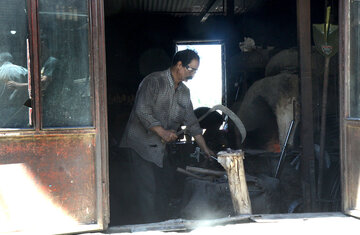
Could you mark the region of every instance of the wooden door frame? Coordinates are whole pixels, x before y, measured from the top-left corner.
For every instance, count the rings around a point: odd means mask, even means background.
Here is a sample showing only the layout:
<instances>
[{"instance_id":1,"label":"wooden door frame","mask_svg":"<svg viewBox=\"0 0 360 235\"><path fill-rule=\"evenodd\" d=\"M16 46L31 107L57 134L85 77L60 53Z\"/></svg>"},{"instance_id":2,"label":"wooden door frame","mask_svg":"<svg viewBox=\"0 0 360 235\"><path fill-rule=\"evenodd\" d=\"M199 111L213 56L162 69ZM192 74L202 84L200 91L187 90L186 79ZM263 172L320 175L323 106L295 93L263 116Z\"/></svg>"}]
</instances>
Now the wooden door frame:
<instances>
[{"instance_id":1,"label":"wooden door frame","mask_svg":"<svg viewBox=\"0 0 360 235\"><path fill-rule=\"evenodd\" d=\"M109 187L108 147L108 127L107 102L106 64L105 41L105 26L104 3L102 0L92 0L91 3L90 19L93 19L90 23L92 39L93 71L95 90L95 116L96 138L96 152L101 154L101 158L97 158L96 166L96 174L100 177L96 177L97 181L96 183L97 189L101 191L97 193L97 199L98 223L105 226L101 229L106 229L110 221Z\"/></svg>"},{"instance_id":2,"label":"wooden door frame","mask_svg":"<svg viewBox=\"0 0 360 235\"><path fill-rule=\"evenodd\" d=\"M346 53L350 50L346 46L348 45L349 37L348 21L347 18L348 14L349 2L347 1L340 1L339 4L339 58L339 86L340 90L339 95L340 101L340 148L341 162L340 162L342 193L342 211L344 212L347 207L347 201L346 203L348 185L347 184L345 175L346 171L346 163L345 165L346 158L345 145L344 140L345 142L344 121L346 108L341 104L345 104L348 101L345 95L345 86L344 82L349 75L349 68L348 64L349 58Z\"/></svg>"},{"instance_id":3,"label":"wooden door frame","mask_svg":"<svg viewBox=\"0 0 360 235\"><path fill-rule=\"evenodd\" d=\"M349 95L350 87L350 0L343 1L339 1L339 71L340 103L340 146L341 168L342 203L342 211L346 214L358 217L360 216L360 211L354 208L352 204L354 199L357 200L358 196L353 190L357 191L356 185L359 188L359 178L357 184L352 185L350 181L353 175L350 167L351 165L352 158L350 150L351 144L356 144L353 138L349 138L355 132L350 132L350 128L356 128L358 132L360 129L360 120L358 119L350 118L350 93Z\"/></svg>"},{"instance_id":4,"label":"wooden door frame","mask_svg":"<svg viewBox=\"0 0 360 235\"><path fill-rule=\"evenodd\" d=\"M108 150L107 98L105 40L104 5L103 0L87 0L89 13L89 51L90 55L89 64L89 73L91 78L93 93L92 103L93 111L93 127L84 128L42 129L41 119L40 78L39 47L40 43L38 19L39 0L27 0L29 32L30 58L31 64L30 71L32 79L32 96L34 99L32 102L34 123L34 127L30 129L11 130L1 129L0 134L1 141L12 143L18 141L40 141L32 145L39 149L37 143L50 143L52 139L58 138L60 141L74 139L80 136L91 136L92 140L88 143L95 147L93 151L94 159L95 190L95 212L96 224L80 224L71 228L71 231L50 231L53 232L66 233L92 231L97 231L106 229L110 221L109 202ZM19 157L17 150L12 151ZM23 146L26 152L26 145Z\"/></svg>"}]
</instances>

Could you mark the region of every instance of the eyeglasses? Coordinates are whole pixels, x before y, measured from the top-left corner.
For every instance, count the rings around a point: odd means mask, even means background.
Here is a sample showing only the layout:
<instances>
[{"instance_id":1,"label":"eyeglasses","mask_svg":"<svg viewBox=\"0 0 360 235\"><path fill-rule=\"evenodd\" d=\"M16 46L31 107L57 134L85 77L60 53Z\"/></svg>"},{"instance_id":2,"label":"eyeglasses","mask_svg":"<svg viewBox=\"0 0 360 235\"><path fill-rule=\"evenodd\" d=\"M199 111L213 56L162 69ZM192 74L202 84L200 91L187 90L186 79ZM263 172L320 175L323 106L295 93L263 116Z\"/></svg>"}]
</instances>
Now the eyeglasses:
<instances>
[{"instance_id":1,"label":"eyeglasses","mask_svg":"<svg viewBox=\"0 0 360 235\"><path fill-rule=\"evenodd\" d=\"M192 72L196 72L198 69L193 68L188 65L185 66L185 67L188 71Z\"/></svg>"}]
</instances>

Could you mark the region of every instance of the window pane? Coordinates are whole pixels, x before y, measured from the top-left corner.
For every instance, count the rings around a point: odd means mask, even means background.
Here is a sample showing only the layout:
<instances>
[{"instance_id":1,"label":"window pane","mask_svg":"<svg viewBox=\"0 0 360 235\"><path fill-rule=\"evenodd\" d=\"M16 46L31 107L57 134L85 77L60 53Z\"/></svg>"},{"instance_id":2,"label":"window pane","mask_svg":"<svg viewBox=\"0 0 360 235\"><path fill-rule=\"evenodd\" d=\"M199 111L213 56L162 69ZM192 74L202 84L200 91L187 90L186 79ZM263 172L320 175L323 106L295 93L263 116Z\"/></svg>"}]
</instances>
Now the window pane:
<instances>
[{"instance_id":1,"label":"window pane","mask_svg":"<svg viewBox=\"0 0 360 235\"><path fill-rule=\"evenodd\" d=\"M360 57L360 3L357 1L352 1L350 9L350 49L350 117L359 118L360 116Z\"/></svg>"},{"instance_id":2,"label":"window pane","mask_svg":"<svg viewBox=\"0 0 360 235\"><path fill-rule=\"evenodd\" d=\"M92 108L89 70L88 27L89 19L87 0L81 0L76 1L70 0L54 1L52 0L39 0L39 30L41 44L40 49L41 78L43 127L47 128L52 127L75 127L92 126Z\"/></svg>"},{"instance_id":3,"label":"window pane","mask_svg":"<svg viewBox=\"0 0 360 235\"><path fill-rule=\"evenodd\" d=\"M30 122L29 116L30 109L23 104L29 99L28 84L27 55L27 45L28 27L26 1L24 0L1 0L0 3L0 128L30 128Z\"/></svg>"}]
</instances>

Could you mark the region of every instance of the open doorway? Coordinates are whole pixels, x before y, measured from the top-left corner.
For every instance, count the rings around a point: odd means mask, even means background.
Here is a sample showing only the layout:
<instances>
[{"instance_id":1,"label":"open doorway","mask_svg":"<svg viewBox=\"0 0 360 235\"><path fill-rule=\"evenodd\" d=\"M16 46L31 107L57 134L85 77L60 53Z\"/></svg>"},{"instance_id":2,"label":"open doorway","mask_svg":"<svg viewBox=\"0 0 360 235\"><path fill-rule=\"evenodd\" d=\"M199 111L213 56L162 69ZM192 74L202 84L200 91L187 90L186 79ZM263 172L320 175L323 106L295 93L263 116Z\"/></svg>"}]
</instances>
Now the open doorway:
<instances>
[{"instance_id":1,"label":"open doorway","mask_svg":"<svg viewBox=\"0 0 360 235\"><path fill-rule=\"evenodd\" d=\"M200 66L196 74L195 78L186 82L186 86L190 89L192 105L194 109L201 107L207 107L211 108L215 105L223 103L225 94L225 77L224 54L224 44L219 41L203 41L199 42L195 41L191 41L187 42L176 42L176 51L179 51L187 49L191 49L197 52L200 58Z\"/></svg>"},{"instance_id":2,"label":"open doorway","mask_svg":"<svg viewBox=\"0 0 360 235\"><path fill-rule=\"evenodd\" d=\"M131 184L128 180L127 158L116 148L134 101L137 87L145 76L152 72L166 70L171 64L171 58L175 51L194 46L202 46L207 43L222 47L222 69L221 84L217 86L219 92L214 103L199 103L199 105L208 107L221 103L234 110L238 107L236 114L242 115L242 122L247 121L247 146L233 147L245 149L246 173L256 177L263 187L259 189L254 185L250 187L252 200L257 207L254 213L282 213L303 212L300 176L300 150L288 151L283 169L284 174L280 174L280 180L273 179L279 156L293 113L292 98L298 95L298 54L296 28L296 1L270 1L262 6L239 17L218 16L213 15L204 22L200 22L201 18L194 12L183 14L178 12L194 11L201 8L181 7L175 11L165 15L163 9L151 9L135 11L124 7L118 14L108 15L106 31L109 116L110 170L110 183L111 213L121 213L118 221L115 214L111 214L111 223L116 224L130 224L135 222L131 219L133 208L128 209L135 203L126 195L131 189ZM211 199L223 199L225 203L231 202L215 192L196 192L214 198L203 199L187 208L192 217L178 213L176 218L203 218L211 213L204 212L219 208L223 214L211 214L218 217L229 215L222 204ZM179 144L172 149L176 154L176 160L197 161L189 155L194 152L193 145ZM334 205L334 210L338 210L339 184L333 184L334 197L328 200ZM312 60L316 63L313 72L314 81L322 75L322 60ZM201 90L212 96L213 92L208 90L208 81L200 83ZM312 14L312 23L318 23L323 21L321 14ZM313 11L322 12L323 4L312 3ZM186 209L186 203L177 208L172 206L175 212ZM202 99L192 97L195 108ZM283 105L284 112L275 112L279 104ZM284 119L281 126L277 124L279 117L291 118ZM299 146L297 137L290 142L294 145ZM334 151L334 162L338 160L339 153ZM204 67L205 58L201 58L200 69ZM333 142L327 142L335 146L338 141L334 138ZM189 82L192 95L196 92ZM335 170L329 169L330 175L335 175ZM335 79L337 70L330 73ZM174 48L174 43L185 48ZM335 61L331 68L337 68ZM198 80L198 73L192 82ZM338 88L334 81L334 91ZM145 60L147 66L141 66ZM315 103L314 113L318 108ZM226 48L220 42L226 43ZM201 49L195 49L201 54ZM203 186L193 186L198 189ZM320 90L315 91L319 96ZM226 58L226 71L224 62ZM298 134L294 128L293 133ZM219 136L223 140L227 139ZM205 208L200 208L206 204Z\"/></svg>"}]
</instances>

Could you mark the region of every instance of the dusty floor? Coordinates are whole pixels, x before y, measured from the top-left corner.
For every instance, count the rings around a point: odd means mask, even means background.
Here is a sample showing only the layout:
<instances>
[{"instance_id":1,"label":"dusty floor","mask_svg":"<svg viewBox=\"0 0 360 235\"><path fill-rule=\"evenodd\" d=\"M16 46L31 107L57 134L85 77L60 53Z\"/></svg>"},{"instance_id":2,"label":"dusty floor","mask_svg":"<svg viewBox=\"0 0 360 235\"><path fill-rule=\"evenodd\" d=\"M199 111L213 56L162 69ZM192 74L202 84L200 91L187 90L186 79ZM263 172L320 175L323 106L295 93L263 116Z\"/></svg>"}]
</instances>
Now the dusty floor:
<instances>
[{"instance_id":1,"label":"dusty floor","mask_svg":"<svg viewBox=\"0 0 360 235\"><path fill-rule=\"evenodd\" d=\"M347 216L341 213L304 213L300 214L281 214L250 216L253 222L211 226L212 221L198 221L198 222L195 228L188 231L181 231L182 233L191 234L241 234L270 234L283 235L294 234L309 235L317 233L318 234L336 234L338 235L346 232L348 234L358 234L360 226L360 220L353 217ZM172 231L168 232L162 231L143 231L143 229L155 229L157 224L149 224L147 225L124 226L110 227L106 233L87 233L87 235L116 234L127 234L131 233L142 234L178 234L179 232Z\"/></svg>"}]
</instances>

